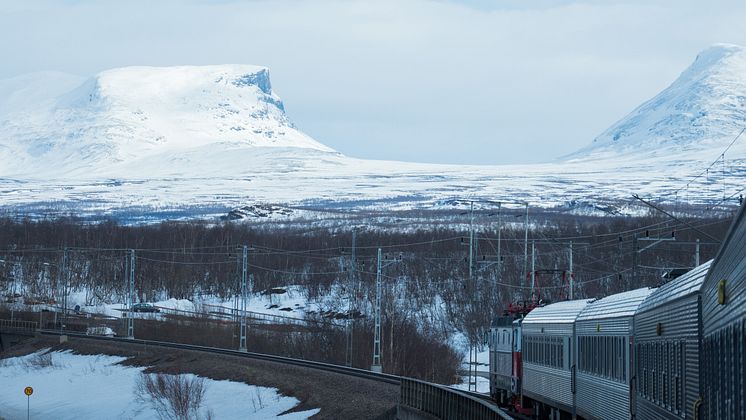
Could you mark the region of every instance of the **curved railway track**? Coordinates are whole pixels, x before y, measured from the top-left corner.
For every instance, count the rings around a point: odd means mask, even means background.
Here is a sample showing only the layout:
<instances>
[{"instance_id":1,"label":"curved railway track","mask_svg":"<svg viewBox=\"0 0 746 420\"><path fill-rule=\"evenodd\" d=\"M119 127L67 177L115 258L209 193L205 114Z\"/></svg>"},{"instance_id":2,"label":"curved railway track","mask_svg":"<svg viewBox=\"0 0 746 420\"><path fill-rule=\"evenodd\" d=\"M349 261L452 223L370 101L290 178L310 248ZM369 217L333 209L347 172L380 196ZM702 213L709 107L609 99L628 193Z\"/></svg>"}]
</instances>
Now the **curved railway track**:
<instances>
[{"instance_id":1,"label":"curved railway track","mask_svg":"<svg viewBox=\"0 0 746 420\"><path fill-rule=\"evenodd\" d=\"M373 372L361 369L320 362L252 352L243 352L236 350L160 341L89 335L80 333L63 332L52 330L39 330L42 335L59 335L111 342L121 342L125 343L195 351L234 356L298 366L343 374L390 384L399 385L401 377L394 375Z\"/></svg>"}]
</instances>

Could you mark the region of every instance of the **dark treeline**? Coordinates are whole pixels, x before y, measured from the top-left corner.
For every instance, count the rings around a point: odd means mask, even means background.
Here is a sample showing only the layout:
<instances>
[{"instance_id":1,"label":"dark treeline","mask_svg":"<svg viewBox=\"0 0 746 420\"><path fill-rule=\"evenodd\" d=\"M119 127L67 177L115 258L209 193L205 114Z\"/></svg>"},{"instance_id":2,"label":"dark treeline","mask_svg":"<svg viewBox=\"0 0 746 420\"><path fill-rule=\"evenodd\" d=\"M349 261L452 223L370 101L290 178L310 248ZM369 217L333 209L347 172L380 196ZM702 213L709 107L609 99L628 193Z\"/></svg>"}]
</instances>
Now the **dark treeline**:
<instances>
[{"instance_id":1,"label":"dark treeline","mask_svg":"<svg viewBox=\"0 0 746 420\"><path fill-rule=\"evenodd\" d=\"M531 241L535 248L536 293L549 302L564 299L568 296L569 242L573 241L574 298L599 297L630 289L661 284L666 269L693 267L695 260L695 239L701 239L700 262L713 258L717 248L706 235L722 239L731 218L702 218L686 220L700 231L663 217L582 217L532 213L528 234L530 247L524 248L524 222L519 213L502 215L499 245L497 224L493 214L476 213L472 275L469 279L469 243L468 218L417 229L368 227L357 229L355 276L351 275L351 229L338 226L311 230L242 223L166 223L129 227L112 222L85 225L73 219L30 221L0 219L0 284L0 292L6 295L17 293L40 300L58 299L65 278L72 290L87 290L87 304L124 302L130 248L135 250L136 290L140 299L149 301L167 298L192 298L196 295L210 295L229 298L237 294L241 246L248 245L249 272L254 276L254 291L299 284L310 299L322 296L338 296L337 301L326 299L330 311L346 312L348 291L354 293L353 308L370 315L375 290L376 250L381 246L388 263L384 271L384 299L384 342L397 343L392 338L427 326L430 336L443 338L456 328L476 342L492 317L500 313L510 301L531 299ZM401 372L406 360L395 356L402 349L390 348L389 372ZM657 244L649 238L668 239Z\"/></svg>"}]
</instances>

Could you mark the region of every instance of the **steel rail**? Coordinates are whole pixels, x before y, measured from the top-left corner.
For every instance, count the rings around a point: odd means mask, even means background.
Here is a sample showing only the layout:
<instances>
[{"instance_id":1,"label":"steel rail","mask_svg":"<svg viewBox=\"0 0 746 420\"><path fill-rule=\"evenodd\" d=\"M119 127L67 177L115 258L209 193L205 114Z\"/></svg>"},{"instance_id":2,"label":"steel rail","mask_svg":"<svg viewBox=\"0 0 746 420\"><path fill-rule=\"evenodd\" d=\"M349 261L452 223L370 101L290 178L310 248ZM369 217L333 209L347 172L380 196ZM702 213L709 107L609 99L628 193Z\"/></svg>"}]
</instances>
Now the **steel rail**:
<instances>
[{"instance_id":1,"label":"steel rail","mask_svg":"<svg viewBox=\"0 0 746 420\"><path fill-rule=\"evenodd\" d=\"M116 337L94 336L80 333L64 332L53 330L38 330L42 335L66 335L72 337L111 342L119 342L186 350L241 357L309 368L352 376L396 385L400 385L400 377L395 375L377 373L362 369L343 366L327 363L252 352L243 352L236 350L161 341Z\"/></svg>"}]
</instances>

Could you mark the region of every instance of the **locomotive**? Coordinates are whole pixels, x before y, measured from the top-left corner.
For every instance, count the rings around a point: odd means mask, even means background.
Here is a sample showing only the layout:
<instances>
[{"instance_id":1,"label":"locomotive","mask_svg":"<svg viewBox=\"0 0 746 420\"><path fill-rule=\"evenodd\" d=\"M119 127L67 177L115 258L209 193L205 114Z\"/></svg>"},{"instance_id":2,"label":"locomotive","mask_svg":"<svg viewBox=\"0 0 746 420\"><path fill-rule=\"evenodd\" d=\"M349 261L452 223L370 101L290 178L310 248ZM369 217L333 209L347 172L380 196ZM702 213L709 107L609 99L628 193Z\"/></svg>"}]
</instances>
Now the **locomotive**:
<instances>
[{"instance_id":1,"label":"locomotive","mask_svg":"<svg viewBox=\"0 0 746 420\"><path fill-rule=\"evenodd\" d=\"M510 306L504 315L495 319L488 332L490 393L497 403L523 415L549 419L579 418L590 419L746 419L746 225L746 206L741 206L715 258L657 288L643 288L596 299L573 300L547 304Z\"/></svg>"}]
</instances>

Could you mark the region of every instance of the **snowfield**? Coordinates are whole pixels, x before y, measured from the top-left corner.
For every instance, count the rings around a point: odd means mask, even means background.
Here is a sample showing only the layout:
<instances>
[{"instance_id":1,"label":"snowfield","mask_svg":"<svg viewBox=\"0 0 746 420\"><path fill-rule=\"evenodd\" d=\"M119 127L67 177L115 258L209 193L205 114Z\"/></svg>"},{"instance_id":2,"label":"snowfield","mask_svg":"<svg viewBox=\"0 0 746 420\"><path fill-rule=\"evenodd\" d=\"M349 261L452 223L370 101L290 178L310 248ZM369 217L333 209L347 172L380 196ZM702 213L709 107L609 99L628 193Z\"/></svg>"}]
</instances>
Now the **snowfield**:
<instances>
[{"instance_id":1,"label":"snowfield","mask_svg":"<svg viewBox=\"0 0 746 420\"><path fill-rule=\"evenodd\" d=\"M51 353L52 367L37 367L33 360L48 350L41 350L30 355L0 360L0 416L10 420L25 419L27 399L23 391L26 386L33 386L34 392L30 399L30 417L38 419L82 420L117 419L158 419L158 415L147 401L137 401L134 385L144 368L126 367L118 364L127 358L99 355L95 356L74 354L68 351ZM209 411L214 419L304 419L318 413L318 409L281 415L299 404L298 399L279 395L276 389L254 386L236 382L205 379L206 389L201 413L204 417ZM195 375L183 375L189 379Z\"/></svg>"},{"instance_id":2,"label":"snowfield","mask_svg":"<svg viewBox=\"0 0 746 420\"><path fill-rule=\"evenodd\" d=\"M585 148L565 158L545 164L488 166L440 165L358 159L341 155L299 131L286 115L284 105L272 89L267 68L242 65L119 68L105 71L85 81L66 75L44 73L0 81L0 191L4 197L0 208L26 214L68 214L126 217L125 213L142 214L144 219L213 218L238 208L255 205L279 204L315 208L370 209L438 209L448 199L526 200L533 206L551 207L573 202L602 204L629 200L633 193L669 202L715 203L741 189L746 172L746 136L727 149L746 124L746 49L733 45L716 45L702 52L672 85L619 121ZM723 160L701 177L693 177L719 158Z\"/></svg>"},{"instance_id":3,"label":"snowfield","mask_svg":"<svg viewBox=\"0 0 746 420\"><path fill-rule=\"evenodd\" d=\"M281 288L285 293L263 294L259 292L251 293L246 307L248 312L286 318L290 321L294 320L302 320L306 318L306 314L332 310L344 310L340 303L346 298L337 290L330 294L310 301L306 297L302 286L291 285ZM140 318L160 319L165 312L170 310L187 315L201 315L205 313L209 313L230 315L236 306L235 299L223 299L213 296L196 296L191 299L182 299L168 298L146 302L160 309L160 313L150 312L135 312L133 317ZM122 318L126 311L125 303L107 302L100 302L96 304L86 305L86 299L89 294L84 290L70 291L68 298L68 307L72 309L78 306L81 314L94 314L117 318ZM43 304L27 306L19 302L5 305L11 309L22 310L30 308L36 311L44 309L61 310L59 307ZM16 290L24 290L24 286L20 284L15 284Z\"/></svg>"}]
</instances>

